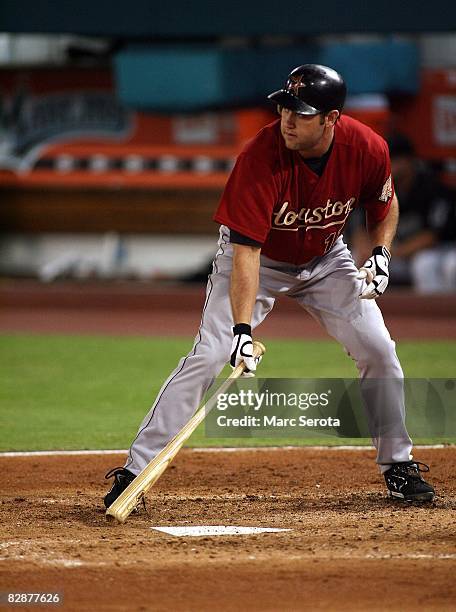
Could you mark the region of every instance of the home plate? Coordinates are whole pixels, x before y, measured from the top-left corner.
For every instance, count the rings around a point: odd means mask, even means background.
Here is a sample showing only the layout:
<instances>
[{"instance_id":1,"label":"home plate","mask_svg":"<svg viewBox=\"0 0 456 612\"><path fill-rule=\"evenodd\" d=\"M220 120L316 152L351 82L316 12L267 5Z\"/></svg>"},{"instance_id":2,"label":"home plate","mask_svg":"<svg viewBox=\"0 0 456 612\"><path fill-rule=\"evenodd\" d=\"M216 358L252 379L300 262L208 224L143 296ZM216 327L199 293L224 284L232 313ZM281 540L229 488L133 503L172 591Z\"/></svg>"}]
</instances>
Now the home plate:
<instances>
[{"instance_id":1,"label":"home plate","mask_svg":"<svg viewBox=\"0 0 456 612\"><path fill-rule=\"evenodd\" d=\"M189 536L193 537L198 536L213 536L236 535L246 535L262 533L270 533L291 531L291 529L238 526L193 526L177 527L168 526L164 527L152 527L151 529L157 530L174 536Z\"/></svg>"}]
</instances>

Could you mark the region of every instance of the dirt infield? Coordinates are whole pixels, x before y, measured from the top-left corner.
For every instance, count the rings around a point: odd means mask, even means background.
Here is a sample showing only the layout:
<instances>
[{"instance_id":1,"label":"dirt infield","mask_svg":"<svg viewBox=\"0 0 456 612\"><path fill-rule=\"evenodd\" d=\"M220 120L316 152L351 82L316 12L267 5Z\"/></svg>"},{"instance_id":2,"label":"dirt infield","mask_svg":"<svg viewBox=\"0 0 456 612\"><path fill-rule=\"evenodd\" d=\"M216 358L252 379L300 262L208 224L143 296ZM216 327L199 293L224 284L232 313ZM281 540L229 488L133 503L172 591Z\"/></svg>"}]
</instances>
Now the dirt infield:
<instances>
[{"instance_id":1,"label":"dirt infield","mask_svg":"<svg viewBox=\"0 0 456 612\"><path fill-rule=\"evenodd\" d=\"M107 523L100 503L107 486L102 477L109 468L123 463L123 457L107 455L0 457L2 484L0 502L0 592L63 592L64 603L59 610L180 611L306 610L363 611L451 610L456 608L456 448L417 450L416 458L432 465L431 479L439 494L434 503L420 506L395 504L388 500L370 450L263 449L232 452L182 451L148 497L148 514L133 515L124 526ZM47 288L15 283L0 287L0 332L193 335L198 327L203 296L202 289L159 292L144 287L54 286ZM384 315L394 338L456 338L454 319L455 298L415 302L413 297L397 294L385 302ZM326 338L325 332L290 301L283 301L261 329L263 337ZM284 528L292 531L238 536L175 537L150 529L154 526L188 526L193 525L232 525ZM14 607L13 610L52 609L52 606Z\"/></svg>"},{"instance_id":2,"label":"dirt infield","mask_svg":"<svg viewBox=\"0 0 456 612\"><path fill-rule=\"evenodd\" d=\"M383 484L374 463L372 451L297 449L208 452L184 450L148 496L149 515L134 515L123 525L107 523L100 502L106 488L102 475L112 466L122 464L123 457L103 455L65 456L0 457L2 479L0 565L0 591L64 592L64 610L175 610L179 611L226 610L451 610L456 605L456 517L456 447L441 449L419 449L415 458L432 464L431 478L439 493L434 503L420 506L395 504L386 498ZM176 537L152 530L151 526L234 525L289 528L289 532L236 536Z\"/></svg>"}]
</instances>

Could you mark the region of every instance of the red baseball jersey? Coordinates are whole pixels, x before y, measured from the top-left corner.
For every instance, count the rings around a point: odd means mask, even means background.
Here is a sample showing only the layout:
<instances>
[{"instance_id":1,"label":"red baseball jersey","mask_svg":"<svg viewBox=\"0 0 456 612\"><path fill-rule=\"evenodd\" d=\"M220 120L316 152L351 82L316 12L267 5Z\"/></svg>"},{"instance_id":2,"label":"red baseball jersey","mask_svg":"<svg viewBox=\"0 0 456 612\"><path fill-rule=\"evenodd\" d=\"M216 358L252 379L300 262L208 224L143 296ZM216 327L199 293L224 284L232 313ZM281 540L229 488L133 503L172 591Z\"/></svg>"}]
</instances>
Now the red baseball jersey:
<instances>
[{"instance_id":1,"label":"red baseball jersey","mask_svg":"<svg viewBox=\"0 0 456 612\"><path fill-rule=\"evenodd\" d=\"M388 147L385 141L371 129L353 118L343 115L336 124L332 151L321 178L307 166L297 151L287 150L280 129L280 119L264 127L243 149L228 180L213 220L263 244L261 253L272 259L300 265L328 252L342 232L350 213L355 207L364 206L369 224L381 221L388 213L394 191L392 180Z\"/></svg>"}]
</instances>

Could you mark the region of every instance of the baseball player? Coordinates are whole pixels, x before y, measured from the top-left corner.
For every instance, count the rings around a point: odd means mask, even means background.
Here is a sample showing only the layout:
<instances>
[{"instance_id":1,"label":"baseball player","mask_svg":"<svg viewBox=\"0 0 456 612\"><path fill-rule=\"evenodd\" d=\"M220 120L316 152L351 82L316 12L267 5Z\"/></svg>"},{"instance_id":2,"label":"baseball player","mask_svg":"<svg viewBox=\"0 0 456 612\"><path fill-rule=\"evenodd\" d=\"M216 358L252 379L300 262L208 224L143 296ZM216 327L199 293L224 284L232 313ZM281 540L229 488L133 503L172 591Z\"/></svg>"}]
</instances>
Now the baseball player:
<instances>
[{"instance_id":1,"label":"baseball player","mask_svg":"<svg viewBox=\"0 0 456 612\"><path fill-rule=\"evenodd\" d=\"M411 459L412 443L404 424L403 372L376 300L387 288L391 245L398 221L398 203L392 182L388 147L383 139L362 123L342 114L346 93L345 81L335 70L321 65L307 64L295 68L289 75L284 87L268 96L277 106L280 118L263 128L243 149L229 178L214 218L221 226L218 248L209 277L201 322L193 347L165 382L131 445L125 467L112 470L106 475L115 481L103 501L108 508L132 480L187 422L200 404L205 393L228 360L233 367L243 361L252 374L258 366L252 356L252 332L271 311L277 296L286 295L298 301L345 349L359 369L361 392L369 423L381 423L385 413L395 417L394 433L387 435L372 432L378 463L390 495L404 501L428 501L434 498L434 488L420 476L429 467ZM347 219L354 207L364 207L373 254L358 271L342 236Z\"/></svg>"}]
</instances>

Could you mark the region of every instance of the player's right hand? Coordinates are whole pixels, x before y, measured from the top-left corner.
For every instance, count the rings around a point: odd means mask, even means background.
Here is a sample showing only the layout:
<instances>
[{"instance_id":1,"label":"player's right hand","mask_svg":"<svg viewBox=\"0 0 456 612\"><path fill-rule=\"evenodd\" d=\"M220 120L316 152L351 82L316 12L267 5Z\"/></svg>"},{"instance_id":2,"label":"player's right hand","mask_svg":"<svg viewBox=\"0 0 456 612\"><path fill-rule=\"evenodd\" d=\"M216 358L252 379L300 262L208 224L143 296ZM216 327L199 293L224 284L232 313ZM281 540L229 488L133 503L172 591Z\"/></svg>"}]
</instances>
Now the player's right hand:
<instances>
[{"instance_id":1,"label":"player's right hand","mask_svg":"<svg viewBox=\"0 0 456 612\"><path fill-rule=\"evenodd\" d=\"M234 336L231 351L230 364L233 369L239 365L243 360L246 368L243 375L243 376L247 377L255 375L256 368L261 358L253 358L253 344L251 332L251 328L250 324L240 323L233 326L233 334Z\"/></svg>"}]
</instances>

